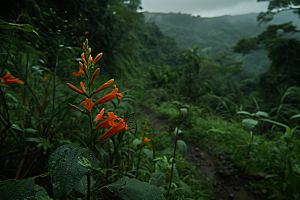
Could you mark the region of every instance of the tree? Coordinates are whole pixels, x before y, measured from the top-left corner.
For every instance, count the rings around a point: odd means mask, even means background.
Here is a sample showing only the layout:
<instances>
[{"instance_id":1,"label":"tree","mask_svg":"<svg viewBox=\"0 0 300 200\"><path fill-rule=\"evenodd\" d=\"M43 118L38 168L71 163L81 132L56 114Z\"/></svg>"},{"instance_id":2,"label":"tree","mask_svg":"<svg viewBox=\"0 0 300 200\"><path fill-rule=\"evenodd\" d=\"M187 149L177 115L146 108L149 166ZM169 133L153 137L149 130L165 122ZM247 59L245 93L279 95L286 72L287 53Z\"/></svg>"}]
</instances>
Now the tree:
<instances>
[{"instance_id":1,"label":"tree","mask_svg":"<svg viewBox=\"0 0 300 200\"><path fill-rule=\"evenodd\" d=\"M260 79L258 83L260 94L264 101L268 102L267 107L271 108L277 100L278 96L278 90L285 89L292 86L300 86L299 78L300 74L299 67L298 67L300 59L299 55L300 51L300 42L298 39L300 30L298 30L296 26L292 25L292 22L276 25L269 25L265 31L264 31L256 37L250 38L241 38L233 48L235 52L240 53L247 54L254 50L263 49L268 52L268 57L272 62L267 72L260 75ZM300 13L300 0L293 1L287 0L274 0L269 3L268 11L260 13L256 19L261 23L271 21L276 14L285 11L292 10L299 15ZM264 0L257 0L262 1Z\"/></svg>"}]
</instances>

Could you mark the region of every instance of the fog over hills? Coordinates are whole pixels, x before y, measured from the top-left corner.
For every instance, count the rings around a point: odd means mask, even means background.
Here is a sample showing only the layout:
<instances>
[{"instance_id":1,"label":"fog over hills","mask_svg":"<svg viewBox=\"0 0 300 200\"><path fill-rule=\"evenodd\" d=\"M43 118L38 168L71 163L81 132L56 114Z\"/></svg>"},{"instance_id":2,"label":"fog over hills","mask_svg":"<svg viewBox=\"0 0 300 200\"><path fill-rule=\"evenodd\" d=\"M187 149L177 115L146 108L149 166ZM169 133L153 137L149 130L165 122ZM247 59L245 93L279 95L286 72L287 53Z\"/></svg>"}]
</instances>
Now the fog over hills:
<instances>
[{"instance_id":1,"label":"fog over hills","mask_svg":"<svg viewBox=\"0 0 300 200\"><path fill-rule=\"evenodd\" d=\"M265 30L267 25L272 24L279 24L292 21L294 25L300 25L300 21L297 15L287 11L276 15L272 21L268 23L262 23L260 26L257 21L257 13L252 13L248 14L231 16L232 15L227 15L219 17L207 18L203 18L199 16L195 17L190 15L177 13L154 13L144 12L145 20L147 22L152 22L156 23L164 34L174 37L181 48L185 49L192 48L194 45L199 46L202 54L210 56L215 56L218 52L227 51L231 51L233 46L237 43L239 39L243 37L247 38L256 36L260 33ZM263 51L257 51L245 56L238 54L234 54L237 60L244 60L244 68L255 71L255 73L265 71L270 63L267 57L267 53Z\"/></svg>"}]
</instances>

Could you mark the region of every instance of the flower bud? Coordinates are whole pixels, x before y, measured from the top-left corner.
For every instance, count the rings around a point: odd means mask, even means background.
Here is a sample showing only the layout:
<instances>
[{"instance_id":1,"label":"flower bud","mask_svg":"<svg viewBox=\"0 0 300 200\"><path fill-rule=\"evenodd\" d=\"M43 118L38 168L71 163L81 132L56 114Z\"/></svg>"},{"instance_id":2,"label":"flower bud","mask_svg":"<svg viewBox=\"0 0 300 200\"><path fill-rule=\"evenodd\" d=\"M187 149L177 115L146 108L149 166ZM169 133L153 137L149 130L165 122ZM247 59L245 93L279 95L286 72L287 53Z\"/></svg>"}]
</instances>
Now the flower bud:
<instances>
[{"instance_id":1,"label":"flower bud","mask_svg":"<svg viewBox=\"0 0 300 200\"><path fill-rule=\"evenodd\" d=\"M96 65L96 61L97 63L101 58L103 54L104 53L99 53L95 58L92 64L94 65L95 63Z\"/></svg>"}]
</instances>

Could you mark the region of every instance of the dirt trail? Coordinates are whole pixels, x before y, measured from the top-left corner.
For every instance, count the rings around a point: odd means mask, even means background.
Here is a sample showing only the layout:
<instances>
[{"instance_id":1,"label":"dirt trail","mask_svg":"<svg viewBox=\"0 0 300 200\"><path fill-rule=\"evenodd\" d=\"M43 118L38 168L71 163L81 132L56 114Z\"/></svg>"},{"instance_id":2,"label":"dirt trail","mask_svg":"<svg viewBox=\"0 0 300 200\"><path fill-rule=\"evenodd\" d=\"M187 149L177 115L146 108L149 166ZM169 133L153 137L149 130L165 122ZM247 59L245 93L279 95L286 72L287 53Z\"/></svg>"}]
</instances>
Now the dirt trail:
<instances>
[{"instance_id":1,"label":"dirt trail","mask_svg":"<svg viewBox=\"0 0 300 200\"><path fill-rule=\"evenodd\" d=\"M187 143L188 149L188 155L191 160L191 164L202 171L206 177L210 179L212 183L212 189L215 196L215 199L220 200L263 200L268 198L259 197L259 195L251 193L245 189L246 185L251 181L258 180L264 178L264 174L259 174L255 176L246 175L238 171L235 165L231 163L227 160L227 156L231 153L227 151L227 155L221 155L217 158L213 151L205 151L198 147L192 143ZM160 128L165 126L166 120L157 119L154 114L149 108L142 107L141 111L146 114L150 121L149 125L156 130ZM270 193L262 187L260 193L267 196ZM196 175L195 177L202 178Z\"/></svg>"}]
</instances>

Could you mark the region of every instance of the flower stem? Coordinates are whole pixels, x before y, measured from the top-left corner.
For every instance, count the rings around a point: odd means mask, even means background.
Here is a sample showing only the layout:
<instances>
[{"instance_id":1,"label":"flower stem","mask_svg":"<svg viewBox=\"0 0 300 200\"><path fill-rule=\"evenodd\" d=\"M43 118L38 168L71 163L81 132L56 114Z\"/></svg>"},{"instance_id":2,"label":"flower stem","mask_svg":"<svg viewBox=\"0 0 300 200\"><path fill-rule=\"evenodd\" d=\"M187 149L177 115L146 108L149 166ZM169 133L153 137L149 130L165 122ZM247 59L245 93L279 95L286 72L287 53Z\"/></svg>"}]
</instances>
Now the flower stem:
<instances>
[{"instance_id":1,"label":"flower stem","mask_svg":"<svg viewBox=\"0 0 300 200\"><path fill-rule=\"evenodd\" d=\"M136 180L138 176L139 165L141 154L141 150L143 145L141 144L140 148L139 151L140 149L139 154L137 167Z\"/></svg>"},{"instance_id":2,"label":"flower stem","mask_svg":"<svg viewBox=\"0 0 300 200\"><path fill-rule=\"evenodd\" d=\"M87 200L90 200L90 188L91 190L90 185L90 174L88 171L87 176Z\"/></svg>"},{"instance_id":3,"label":"flower stem","mask_svg":"<svg viewBox=\"0 0 300 200\"><path fill-rule=\"evenodd\" d=\"M169 187L167 195L167 198L169 196L172 182L173 174L175 160L177 145L177 135L176 133L175 142L175 146L173 156L172 166L171 171L171 175L170 180Z\"/></svg>"},{"instance_id":4,"label":"flower stem","mask_svg":"<svg viewBox=\"0 0 300 200\"><path fill-rule=\"evenodd\" d=\"M90 142L89 149L93 150L93 131L92 124L93 126L92 121L91 112L89 116L90 122Z\"/></svg>"}]
</instances>

